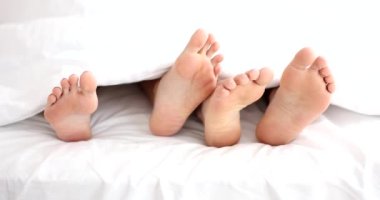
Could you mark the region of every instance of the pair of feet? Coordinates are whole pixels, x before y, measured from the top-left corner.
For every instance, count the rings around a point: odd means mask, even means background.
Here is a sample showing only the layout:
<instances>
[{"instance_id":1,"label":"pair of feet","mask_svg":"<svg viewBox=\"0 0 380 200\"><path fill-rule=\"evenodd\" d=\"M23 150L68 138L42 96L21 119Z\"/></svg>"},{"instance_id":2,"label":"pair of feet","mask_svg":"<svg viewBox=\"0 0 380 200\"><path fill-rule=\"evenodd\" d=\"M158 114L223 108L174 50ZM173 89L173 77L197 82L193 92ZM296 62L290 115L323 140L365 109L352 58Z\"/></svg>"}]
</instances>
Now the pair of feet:
<instances>
[{"instance_id":1,"label":"pair of feet","mask_svg":"<svg viewBox=\"0 0 380 200\"><path fill-rule=\"evenodd\" d=\"M173 135L179 131L191 113L199 106L197 114L205 125L205 139L207 144L211 146L223 146L235 144L240 139L240 110L258 100L263 94L266 86L272 79L272 73L269 69L265 68L258 71L252 70L228 79L217 82L217 78L220 71L220 63L224 57L215 54L219 47L213 36L199 29L194 34L186 47L170 70L159 80L141 84L152 101L154 106L150 121L150 128L154 134L164 136ZM256 135L259 141L273 145L285 144L293 140L301 131L324 111L329 104L331 94L334 90L334 81L324 59L313 54L310 49L306 48L299 51L283 73L279 88L273 91L271 97L271 102L256 129ZM97 107L96 82L94 77L90 72L86 72L81 75L78 87L78 78L74 75L61 81L61 87L55 87L48 98L48 102L45 112L45 118L51 125L59 138L65 141L73 141L89 139L91 136L90 117Z\"/></svg>"}]
</instances>

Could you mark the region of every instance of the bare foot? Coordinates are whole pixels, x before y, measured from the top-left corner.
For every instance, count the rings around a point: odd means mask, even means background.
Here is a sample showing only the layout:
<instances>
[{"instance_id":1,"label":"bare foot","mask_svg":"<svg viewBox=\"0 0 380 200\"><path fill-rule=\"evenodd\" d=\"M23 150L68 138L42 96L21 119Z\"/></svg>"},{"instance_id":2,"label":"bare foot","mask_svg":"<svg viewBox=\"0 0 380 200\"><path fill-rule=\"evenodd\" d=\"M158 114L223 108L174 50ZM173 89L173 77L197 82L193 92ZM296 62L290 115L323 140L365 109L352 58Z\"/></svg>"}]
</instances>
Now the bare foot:
<instances>
[{"instance_id":1,"label":"bare foot","mask_svg":"<svg viewBox=\"0 0 380 200\"><path fill-rule=\"evenodd\" d=\"M294 140L303 129L322 114L326 110L330 103L330 98L335 89L334 80L325 60L321 57L316 58L310 48L304 48L297 53L293 60L284 71L279 86L262 118L256 128L256 135L259 141L272 145L279 145L286 144Z\"/></svg>"},{"instance_id":2,"label":"bare foot","mask_svg":"<svg viewBox=\"0 0 380 200\"><path fill-rule=\"evenodd\" d=\"M172 135L178 132L189 116L214 90L216 86L217 75L220 71L220 63L224 57L220 55L213 56L219 48L219 45L211 34L207 35L203 30L197 30L193 35L185 49L177 59L173 67L163 77L158 84L153 101L153 111L150 120L150 129L155 135L166 136Z\"/></svg>"},{"instance_id":3,"label":"bare foot","mask_svg":"<svg viewBox=\"0 0 380 200\"><path fill-rule=\"evenodd\" d=\"M247 106L258 100L263 95L266 85L272 80L273 76L272 71L266 68L264 68L259 71L252 70L237 76L233 79L231 78L220 82L213 93L208 100L206 100L202 107L201 114L198 116L203 120L205 127L205 140L207 145L216 147L229 146L237 143L240 138L240 111Z\"/></svg>"},{"instance_id":4,"label":"bare foot","mask_svg":"<svg viewBox=\"0 0 380 200\"><path fill-rule=\"evenodd\" d=\"M90 116L97 109L98 101L96 90L96 81L91 72L84 72L80 78L80 83L78 86L78 78L76 75L72 75L67 79L63 79L61 82L61 88L56 86L48 97L48 101L44 113L45 118L56 132L58 138L64 141L73 141L86 140L91 138Z\"/></svg>"}]
</instances>

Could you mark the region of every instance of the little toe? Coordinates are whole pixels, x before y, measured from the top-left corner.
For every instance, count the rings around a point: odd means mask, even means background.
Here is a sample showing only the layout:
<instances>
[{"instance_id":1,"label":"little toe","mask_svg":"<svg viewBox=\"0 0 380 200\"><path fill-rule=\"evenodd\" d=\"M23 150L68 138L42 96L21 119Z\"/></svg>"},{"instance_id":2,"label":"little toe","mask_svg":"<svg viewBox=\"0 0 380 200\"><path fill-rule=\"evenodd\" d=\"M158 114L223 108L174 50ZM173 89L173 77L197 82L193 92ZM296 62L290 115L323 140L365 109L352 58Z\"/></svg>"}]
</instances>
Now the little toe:
<instances>
[{"instance_id":1,"label":"little toe","mask_svg":"<svg viewBox=\"0 0 380 200\"><path fill-rule=\"evenodd\" d=\"M50 106L54 104L57 100L57 98L54 94L50 94L47 99L47 105Z\"/></svg>"},{"instance_id":2,"label":"little toe","mask_svg":"<svg viewBox=\"0 0 380 200\"><path fill-rule=\"evenodd\" d=\"M77 75L73 74L69 77L70 89L71 90L76 90L78 87L78 79L79 79Z\"/></svg>"},{"instance_id":3,"label":"little toe","mask_svg":"<svg viewBox=\"0 0 380 200\"><path fill-rule=\"evenodd\" d=\"M52 90L52 94L56 96L58 100L61 96L62 94L62 89L58 87L54 87Z\"/></svg>"},{"instance_id":4,"label":"little toe","mask_svg":"<svg viewBox=\"0 0 380 200\"><path fill-rule=\"evenodd\" d=\"M247 75L245 74L240 74L238 75L234 78L234 79L237 85L244 85L249 83L250 81Z\"/></svg>"},{"instance_id":5,"label":"little toe","mask_svg":"<svg viewBox=\"0 0 380 200\"><path fill-rule=\"evenodd\" d=\"M327 84L326 88L329 93L333 93L336 89L336 87L334 83L331 83Z\"/></svg>"},{"instance_id":6,"label":"little toe","mask_svg":"<svg viewBox=\"0 0 380 200\"><path fill-rule=\"evenodd\" d=\"M263 86L268 84L272 81L273 77L273 73L271 69L267 68L262 68L259 73L259 76L255 81L257 84Z\"/></svg>"},{"instance_id":7,"label":"little toe","mask_svg":"<svg viewBox=\"0 0 380 200\"><path fill-rule=\"evenodd\" d=\"M69 79L64 78L61 82L62 92L63 90L63 95L66 94L68 94L70 90L70 84L68 80Z\"/></svg>"},{"instance_id":8,"label":"little toe","mask_svg":"<svg viewBox=\"0 0 380 200\"><path fill-rule=\"evenodd\" d=\"M237 86L236 81L235 83L234 79L230 78L223 80L221 84L223 85L223 87L229 90L232 90L236 88Z\"/></svg>"},{"instance_id":9,"label":"little toe","mask_svg":"<svg viewBox=\"0 0 380 200\"><path fill-rule=\"evenodd\" d=\"M249 79L249 80L253 81L258 79L260 74L258 70L255 70L253 69L246 72L246 73Z\"/></svg>"}]
</instances>

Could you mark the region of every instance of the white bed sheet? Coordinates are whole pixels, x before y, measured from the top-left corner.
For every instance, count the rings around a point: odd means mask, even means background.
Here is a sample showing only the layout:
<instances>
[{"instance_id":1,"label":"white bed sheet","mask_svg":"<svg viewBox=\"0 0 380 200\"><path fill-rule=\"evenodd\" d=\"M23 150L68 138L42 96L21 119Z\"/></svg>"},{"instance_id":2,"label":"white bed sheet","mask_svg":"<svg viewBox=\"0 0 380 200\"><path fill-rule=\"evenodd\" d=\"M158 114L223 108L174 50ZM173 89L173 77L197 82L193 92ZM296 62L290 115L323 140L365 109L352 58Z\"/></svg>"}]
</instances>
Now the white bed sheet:
<instances>
[{"instance_id":1,"label":"white bed sheet","mask_svg":"<svg viewBox=\"0 0 380 200\"><path fill-rule=\"evenodd\" d=\"M231 147L215 148L205 146L203 140L203 129L201 123L194 118L190 119L183 130L178 135L171 137L156 137L149 133L148 120L151 107L147 100L136 85L125 85L99 88L100 105L92 120L93 139L84 142L66 143L56 139L52 130L40 114L20 122L0 127L0 200L13 199L53 199L57 200L82 199L196 199L325 199L380 199L380 147L379 143L380 117L362 115L333 106L318 120L304 130L298 139L289 145L273 147L256 142L253 132L254 127L262 113L255 104L242 111L243 134L239 144Z\"/></svg>"}]
</instances>

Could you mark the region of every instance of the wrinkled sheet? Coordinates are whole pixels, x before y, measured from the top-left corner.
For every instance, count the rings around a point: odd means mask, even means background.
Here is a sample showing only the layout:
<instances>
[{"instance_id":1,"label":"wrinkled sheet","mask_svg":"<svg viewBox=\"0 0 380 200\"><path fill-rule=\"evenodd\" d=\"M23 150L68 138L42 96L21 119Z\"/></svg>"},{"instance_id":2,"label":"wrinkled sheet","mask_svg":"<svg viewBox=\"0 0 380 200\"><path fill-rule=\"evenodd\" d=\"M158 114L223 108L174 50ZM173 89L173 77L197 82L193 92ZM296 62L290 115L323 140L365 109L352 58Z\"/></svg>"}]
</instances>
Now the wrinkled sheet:
<instances>
[{"instance_id":1,"label":"wrinkled sheet","mask_svg":"<svg viewBox=\"0 0 380 200\"><path fill-rule=\"evenodd\" d=\"M157 137L149 133L148 122L151 106L136 84L99 88L100 105L92 120L93 138L89 141L66 143L57 139L41 114L14 124L0 127L0 200L13 199L54 199L58 200L85 199L215 199L223 200L240 199L338 199L351 200L380 198L380 168L379 143L380 117L362 115L333 106L329 108L323 116L304 130L297 140L288 145L274 147L258 143L252 132L262 113L256 104L251 105L242 112L242 121L243 133L239 144L230 147L216 148L205 146L203 139L203 128L200 122L193 117L189 119L182 131L173 137Z\"/></svg>"}]
</instances>

